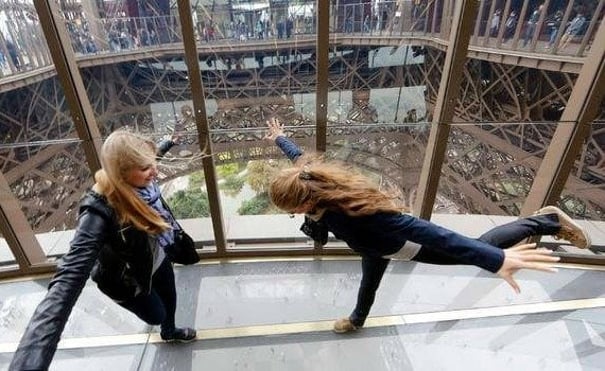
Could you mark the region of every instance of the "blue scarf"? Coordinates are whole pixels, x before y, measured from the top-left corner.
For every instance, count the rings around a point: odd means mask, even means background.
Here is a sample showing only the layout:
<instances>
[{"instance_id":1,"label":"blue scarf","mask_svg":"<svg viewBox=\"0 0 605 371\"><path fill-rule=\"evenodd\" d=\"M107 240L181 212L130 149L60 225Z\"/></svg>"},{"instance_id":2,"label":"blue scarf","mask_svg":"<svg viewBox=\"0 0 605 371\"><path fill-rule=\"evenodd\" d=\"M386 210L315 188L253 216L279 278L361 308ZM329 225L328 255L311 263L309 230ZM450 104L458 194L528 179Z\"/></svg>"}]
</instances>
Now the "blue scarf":
<instances>
[{"instance_id":1,"label":"blue scarf","mask_svg":"<svg viewBox=\"0 0 605 371\"><path fill-rule=\"evenodd\" d=\"M174 242L174 237L173 230L180 229L179 226L171 213L164 207L160 198L161 194L158 184L155 182L151 182L150 185L144 188L137 188L136 191L139 196L152 208L159 213L162 218L171 226L171 228L158 235L158 243L163 248L172 245Z\"/></svg>"}]
</instances>

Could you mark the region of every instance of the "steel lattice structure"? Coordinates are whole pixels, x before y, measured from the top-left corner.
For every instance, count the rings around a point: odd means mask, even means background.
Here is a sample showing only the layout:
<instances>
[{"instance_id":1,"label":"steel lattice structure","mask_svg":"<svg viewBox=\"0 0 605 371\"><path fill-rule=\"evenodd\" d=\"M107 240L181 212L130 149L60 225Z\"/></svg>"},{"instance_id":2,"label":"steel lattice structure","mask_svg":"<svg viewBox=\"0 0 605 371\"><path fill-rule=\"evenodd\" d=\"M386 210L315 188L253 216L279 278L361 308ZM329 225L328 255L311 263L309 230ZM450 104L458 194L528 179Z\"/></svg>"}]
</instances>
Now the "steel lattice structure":
<instances>
[{"instance_id":1,"label":"steel lattice structure","mask_svg":"<svg viewBox=\"0 0 605 371\"><path fill-rule=\"evenodd\" d=\"M460 121L486 124L457 126L450 140L447 165L443 170L441 192L458 210L472 213L517 214L554 131L555 123L537 123L551 120L559 107L564 107L575 82L575 74L536 70L468 59L457 116ZM2 150L1 167L36 231L46 231L61 225L72 226L72 209L82 192L91 182L91 176L76 143L52 144L48 141L75 136L73 125L64 105L61 88L54 77L0 95L3 141L6 147ZM289 57L287 62L232 70L210 69L203 72L207 98L217 100L217 111L210 117L216 160L249 159L272 155L266 150L261 150L262 128L267 117L278 116L294 127L301 126L293 134L299 137L312 137L312 122L296 111L293 94L313 93L315 64L308 49L301 49ZM178 70L178 58L170 58L104 65L82 69L87 91L103 134L129 124L138 130L159 135L151 117L150 104L191 100L185 70ZM347 115L347 122L370 124L376 120L374 107L364 97L375 87L425 86L428 108L433 104L438 87L444 53L436 49L424 48L424 63L397 67L367 68L368 47L350 47L347 53L333 54L330 63L330 87L332 91L353 90L358 98ZM421 162L409 163L408 158L420 159L426 144L426 125L420 124L395 130L359 129L336 122L329 133L334 149L345 144L353 149L347 159L361 166L384 172L385 178L402 189L408 199L412 200ZM602 129L595 131L578 166L563 197L573 197L578 208L570 211L597 219L602 216L603 190L589 186L592 180L603 179L603 153L598 139ZM176 160L164 169L163 179L169 180L197 169L201 166L194 158L180 160ZM194 152L197 147L194 133L190 133L189 148L178 148ZM227 64L225 55L216 55L213 63ZM68 173L57 174L57 169L71 169Z\"/></svg>"},{"instance_id":2,"label":"steel lattice structure","mask_svg":"<svg viewBox=\"0 0 605 371\"><path fill-rule=\"evenodd\" d=\"M577 77L575 73L533 68L469 58L465 67L461 92L456 111L456 121L477 125L456 125L449 139L447 161L442 171L440 192L448 208L461 212L517 215L553 136L561 110L566 106ZM423 62L383 67L371 66L369 54L387 43L400 46L399 39L339 42L330 47L329 91L353 91L352 106L341 121L329 125L330 151L346 155L344 159L371 170L383 172L387 182L397 186L409 202L413 200L428 134L426 122L430 122L439 87L445 55L443 49L428 42L418 42L413 49L423 55ZM36 232L73 226L73 209L79 197L92 182L60 84L51 72L34 77L26 76L17 84L0 95L0 130L2 137L0 152L0 168ZM278 155L262 145L262 128L267 117L278 116L292 127L292 135L310 143L314 135L312 119L297 110L296 96L315 93L318 66L315 58L316 44L294 42L260 48L245 46L203 50L201 55L208 67L201 72L207 100L216 100L216 110L209 118L216 163ZM101 133L105 135L121 126L130 126L158 137L170 130L170 124L157 126L150 105L190 101L192 97L181 48L118 62L111 59L88 58L88 66L80 69ZM605 191L599 186L605 178L603 167L602 124L596 124L562 196L570 214L602 220ZM377 108L369 101L373 89L406 87L424 86L427 112L401 119L397 127L378 122ZM169 121L186 131L185 143L168 155L169 165L163 168L162 180L167 181L201 168L195 125L182 106ZM12 29L20 32L11 36L30 51L41 44L41 35L31 21L37 21L36 9L27 1L11 0L2 2L0 9L11 15ZM67 27L83 27L91 10L99 12L90 2L63 0L59 4ZM29 68L48 65L49 55L42 50L30 54ZM129 6L127 1L119 0L109 9L101 10L107 19L112 19ZM136 12L170 15L157 2ZM386 29L389 34L397 27L390 23ZM168 7L174 9L176 5L167 1Z\"/></svg>"}]
</instances>

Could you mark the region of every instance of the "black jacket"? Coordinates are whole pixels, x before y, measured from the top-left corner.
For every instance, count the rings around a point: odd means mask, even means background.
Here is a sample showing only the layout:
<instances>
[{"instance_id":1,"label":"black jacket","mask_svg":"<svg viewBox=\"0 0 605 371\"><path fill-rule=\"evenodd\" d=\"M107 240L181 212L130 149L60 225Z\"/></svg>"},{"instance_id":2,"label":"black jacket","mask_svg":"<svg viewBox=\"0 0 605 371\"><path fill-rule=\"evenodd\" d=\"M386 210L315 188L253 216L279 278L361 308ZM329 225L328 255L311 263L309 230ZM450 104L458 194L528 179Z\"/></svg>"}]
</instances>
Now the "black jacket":
<instances>
[{"instance_id":1,"label":"black jacket","mask_svg":"<svg viewBox=\"0 0 605 371\"><path fill-rule=\"evenodd\" d=\"M10 366L9 370L44 370L48 368L55 352L62 332L74 305L91 273L100 290L116 301L124 300L134 296L136 290L147 294L150 290L153 262L153 258L148 234L133 227L119 227L113 210L108 204L105 198L93 191L87 191L80 204L78 225L68 253L64 255L50 284L46 295L35 311L21 339Z\"/></svg>"}]
</instances>

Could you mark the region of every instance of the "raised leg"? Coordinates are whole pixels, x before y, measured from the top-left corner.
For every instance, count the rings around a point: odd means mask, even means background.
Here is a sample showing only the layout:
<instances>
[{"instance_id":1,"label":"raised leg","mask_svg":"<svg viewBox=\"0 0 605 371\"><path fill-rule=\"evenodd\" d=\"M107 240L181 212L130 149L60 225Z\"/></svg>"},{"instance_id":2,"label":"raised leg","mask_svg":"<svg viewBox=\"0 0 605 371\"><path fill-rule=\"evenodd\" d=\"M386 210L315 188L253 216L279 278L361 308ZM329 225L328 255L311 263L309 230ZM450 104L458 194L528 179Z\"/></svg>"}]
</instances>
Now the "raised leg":
<instances>
[{"instance_id":1,"label":"raised leg","mask_svg":"<svg viewBox=\"0 0 605 371\"><path fill-rule=\"evenodd\" d=\"M500 248L505 249L515 245L528 237L544 235L553 235L557 233L561 227L556 214L548 214L546 215L538 215L525 218L521 218L512 222L498 226L483 234L478 239Z\"/></svg>"}]
</instances>

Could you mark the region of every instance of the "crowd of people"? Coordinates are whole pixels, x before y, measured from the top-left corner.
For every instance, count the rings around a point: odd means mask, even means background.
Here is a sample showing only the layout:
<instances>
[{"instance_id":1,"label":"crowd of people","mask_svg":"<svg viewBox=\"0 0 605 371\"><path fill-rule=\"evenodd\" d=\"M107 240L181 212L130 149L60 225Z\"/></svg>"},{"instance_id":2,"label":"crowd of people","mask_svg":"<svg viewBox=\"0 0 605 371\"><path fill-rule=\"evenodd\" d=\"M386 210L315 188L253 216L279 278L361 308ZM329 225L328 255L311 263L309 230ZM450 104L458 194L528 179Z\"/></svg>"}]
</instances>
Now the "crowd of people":
<instances>
[{"instance_id":1,"label":"crowd of people","mask_svg":"<svg viewBox=\"0 0 605 371\"><path fill-rule=\"evenodd\" d=\"M572 44L580 42L587 31L591 18L601 19L604 14L591 14L590 1L572 7L570 11L551 4L547 10L543 4L530 4L524 14L520 14L521 9L513 7L507 10L508 14L504 14L503 9L496 7L491 15L483 16L484 33L492 38L501 37L504 45L518 33L521 48L526 48L536 39L542 42L539 48L565 50ZM117 52L182 41L177 15L130 17L124 16L98 19L94 25L85 16L65 21L74 51L79 54L92 54L102 52ZM288 39L299 34L314 34L316 27L315 15L273 14L259 12L235 17L230 22L209 16L198 19L195 28L197 40L210 43L220 40L235 40L240 41L276 39ZM406 30L413 31L430 31L427 27L435 14L430 2L426 0L413 0L408 7L398 7L395 3L383 4L381 8L369 11L361 4L345 4L335 12L337 29L346 33L356 32L365 33ZM7 48L0 48L0 65L4 73L17 72L31 67L30 58L21 41L5 37ZM402 9L409 13L404 14Z\"/></svg>"},{"instance_id":2,"label":"crowd of people","mask_svg":"<svg viewBox=\"0 0 605 371\"><path fill-rule=\"evenodd\" d=\"M93 36L88 21L67 22L67 27L74 51L81 54L97 53L106 45L109 51L114 52L180 41L178 25L174 17L164 16L160 17L128 18L104 19L102 23L102 35ZM236 20L219 24L210 18L200 21L196 26L197 37L199 41L212 42L218 40L231 39L241 41L271 39L287 39L292 37L296 34L311 33L314 29L314 17L288 16L290 17L281 17L275 21L268 18L259 17L251 21Z\"/></svg>"},{"instance_id":3,"label":"crowd of people","mask_svg":"<svg viewBox=\"0 0 605 371\"><path fill-rule=\"evenodd\" d=\"M539 35L543 35L546 42L545 49L550 49L554 48L563 22L564 14L563 9L555 9L549 14L545 14L546 10L543 4L539 4L530 11L526 21L519 23L518 9L511 9L509 14L502 24L502 10L498 8L494 12L489 21L489 37L498 37L501 25L504 27L503 36L503 42L505 43L514 36L518 26L522 27L520 31L520 35L522 43L522 47L527 47L534 38L539 38ZM573 8L573 17L570 18L563 29L563 33L557 46L560 49L565 49L571 42L576 41L586 32L588 21L586 17L586 6L580 5Z\"/></svg>"}]
</instances>

